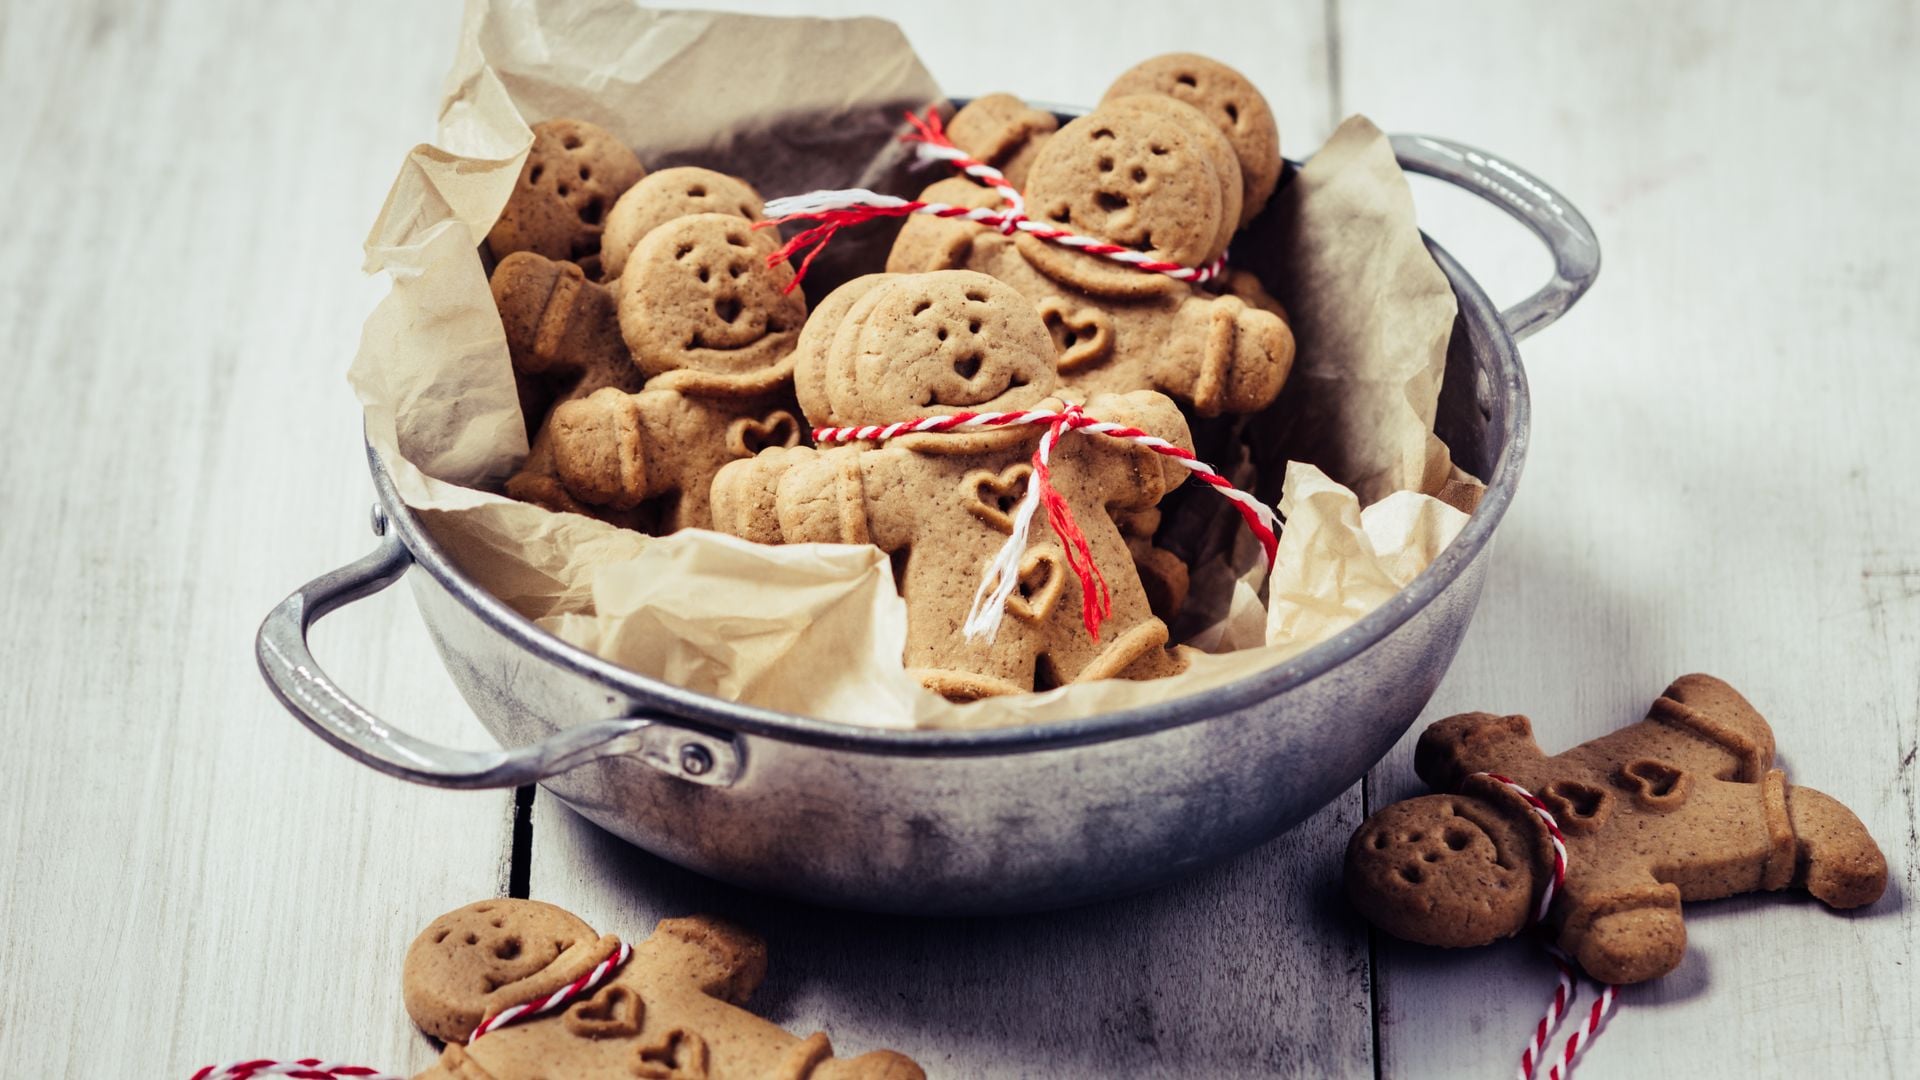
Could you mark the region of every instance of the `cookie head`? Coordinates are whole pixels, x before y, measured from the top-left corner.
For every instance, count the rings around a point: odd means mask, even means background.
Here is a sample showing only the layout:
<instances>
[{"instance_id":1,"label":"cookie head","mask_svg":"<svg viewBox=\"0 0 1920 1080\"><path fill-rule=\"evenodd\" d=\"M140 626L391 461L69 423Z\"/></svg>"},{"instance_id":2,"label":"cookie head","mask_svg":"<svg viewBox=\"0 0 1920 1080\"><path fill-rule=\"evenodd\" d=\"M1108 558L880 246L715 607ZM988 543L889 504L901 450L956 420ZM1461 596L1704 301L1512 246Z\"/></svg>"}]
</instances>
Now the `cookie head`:
<instances>
[{"instance_id":1,"label":"cookie head","mask_svg":"<svg viewBox=\"0 0 1920 1080\"><path fill-rule=\"evenodd\" d=\"M609 131L584 121L557 118L534 125L532 146L512 194L487 239L488 247L497 260L517 251L530 251L552 259L576 262L592 279L600 277L601 234L606 217L618 198L645 174L635 153Z\"/></svg>"},{"instance_id":2,"label":"cookie head","mask_svg":"<svg viewBox=\"0 0 1920 1080\"><path fill-rule=\"evenodd\" d=\"M758 192L742 180L709 169L688 166L664 169L646 176L620 196L608 214L601 240L601 265L607 281L620 277L631 254L645 236L655 228L678 218L707 213L729 214L751 222L762 219L763 201Z\"/></svg>"},{"instance_id":3,"label":"cookie head","mask_svg":"<svg viewBox=\"0 0 1920 1080\"><path fill-rule=\"evenodd\" d=\"M1136 98L1107 103L1066 125L1043 146L1029 174L1026 193L1032 218L1144 252L1154 258L1196 267L1217 257L1230 233L1228 188L1212 143L1219 135L1189 109L1141 107Z\"/></svg>"},{"instance_id":4,"label":"cookie head","mask_svg":"<svg viewBox=\"0 0 1920 1080\"><path fill-rule=\"evenodd\" d=\"M463 1041L488 1014L528 996L515 988L554 967L572 964L593 947L598 938L586 923L558 907L530 900L496 899L474 903L436 918L410 946L403 967L404 997L409 1014L424 1031L445 1041Z\"/></svg>"},{"instance_id":5,"label":"cookie head","mask_svg":"<svg viewBox=\"0 0 1920 1080\"><path fill-rule=\"evenodd\" d=\"M1445 947L1479 946L1515 934L1526 925L1534 899L1535 855L1531 833L1509 821L1498 808L1463 795L1435 795L1407 800L1382 809L1367 820L1351 839L1346 856L1345 877L1349 897L1364 916L1382 929L1403 939Z\"/></svg>"},{"instance_id":6,"label":"cookie head","mask_svg":"<svg viewBox=\"0 0 1920 1080\"><path fill-rule=\"evenodd\" d=\"M707 213L674 219L650 231L635 249L619 281L619 326L639 368L651 377L677 369L744 379L763 374L791 353L806 315L805 299L799 291L782 292L792 280L792 269L784 262L769 268L766 258L779 241L771 230L755 230L738 215Z\"/></svg>"},{"instance_id":7,"label":"cookie head","mask_svg":"<svg viewBox=\"0 0 1920 1080\"><path fill-rule=\"evenodd\" d=\"M818 426L881 423L961 411L1008 411L1035 406L1051 394L1057 380L1055 353L1048 331L1030 302L1013 287L974 271L950 270L923 274L887 275L858 279L844 287L865 290L845 311L824 349L802 357L810 365L824 363L824 370L796 371L796 385L809 420ZM839 309L830 296L821 307Z\"/></svg>"},{"instance_id":8,"label":"cookie head","mask_svg":"<svg viewBox=\"0 0 1920 1080\"><path fill-rule=\"evenodd\" d=\"M1124 72L1107 91L1106 100L1132 95L1153 94L1169 96L1196 108L1227 138L1241 169L1243 200L1238 224L1243 226L1261 210L1276 187L1281 170L1279 134L1275 117L1266 99L1246 77L1233 68L1206 57L1184 52L1153 57Z\"/></svg>"}]
</instances>

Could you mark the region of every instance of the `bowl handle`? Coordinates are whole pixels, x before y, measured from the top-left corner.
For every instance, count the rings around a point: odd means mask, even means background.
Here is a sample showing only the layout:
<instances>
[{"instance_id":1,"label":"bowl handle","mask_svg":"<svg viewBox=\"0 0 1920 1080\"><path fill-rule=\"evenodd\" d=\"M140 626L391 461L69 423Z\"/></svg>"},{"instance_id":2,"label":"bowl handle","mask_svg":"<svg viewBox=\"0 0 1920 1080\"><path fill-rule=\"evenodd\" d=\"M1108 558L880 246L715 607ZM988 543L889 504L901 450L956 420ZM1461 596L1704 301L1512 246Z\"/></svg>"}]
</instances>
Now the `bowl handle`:
<instances>
[{"instance_id":1,"label":"bowl handle","mask_svg":"<svg viewBox=\"0 0 1920 1080\"><path fill-rule=\"evenodd\" d=\"M1481 196L1523 223L1546 244L1555 262L1554 278L1530 296L1502 312L1500 317L1517 342L1558 320L1591 287L1601 267L1598 240L1585 218L1553 188L1510 161L1457 142L1427 135L1393 135L1390 142L1404 170L1441 179Z\"/></svg>"},{"instance_id":2,"label":"bowl handle","mask_svg":"<svg viewBox=\"0 0 1920 1080\"><path fill-rule=\"evenodd\" d=\"M269 613L255 637L257 662L274 695L305 725L347 755L382 772L431 786L464 789L517 787L546 779L591 761L614 755L636 755L659 770L696 784L729 786L740 774L741 753L730 739L701 733L647 716L610 719L568 728L532 745L513 749L471 751L439 746L402 732L358 704L331 682L310 651L306 631L318 619L339 607L380 591L400 579L414 561L399 537L388 534L376 550L352 564L323 575L295 591Z\"/></svg>"}]
</instances>

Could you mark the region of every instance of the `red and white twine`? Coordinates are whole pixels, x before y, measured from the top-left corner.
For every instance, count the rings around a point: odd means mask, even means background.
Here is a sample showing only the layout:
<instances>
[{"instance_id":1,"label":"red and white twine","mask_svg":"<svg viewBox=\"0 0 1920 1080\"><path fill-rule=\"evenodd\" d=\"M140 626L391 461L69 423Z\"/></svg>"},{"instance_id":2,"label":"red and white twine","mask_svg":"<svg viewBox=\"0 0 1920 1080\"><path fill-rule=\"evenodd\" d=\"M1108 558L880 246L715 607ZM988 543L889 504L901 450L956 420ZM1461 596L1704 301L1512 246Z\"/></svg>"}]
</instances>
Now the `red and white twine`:
<instances>
[{"instance_id":1,"label":"red and white twine","mask_svg":"<svg viewBox=\"0 0 1920 1080\"><path fill-rule=\"evenodd\" d=\"M883 441L907 434L952 433L1041 423L1048 426L1032 456L1032 478L1012 518L1012 533L990 562L962 631L969 640L994 640L1010 594L1018 586L1020 562L1027 548L1034 518L1040 506L1046 507L1049 524L1065 546L1068 563L1082 584L1083 622L1096 642L1099 638L1099 625L1112 611L1109 591L1068 503L1051 484L1051 454L1061 435L1070 431L1106 436L1140 446L1173 460L1229 500L1261 543L1270 569L1277 555L1278 518L1271 508L1232 484L1188 450L1142 430L1092 417L1076 404L1060 410L1030 410L929 416L882 425L815 428L812 434L817 444L862 441Z\"/></svg>"},{"instance_id":2,"label":"red and white twine","mask_svg":"<svg viewBox=\"0 0 1920 1080\"><path fill-rule=\"evenodd\" d=\"M303 1080L407 1080L401 1077L370 1068L308 1058L296 1060L253 1059L203 1067L192 1074L189 1080L250 1080L255 1077L280 1076ZM633 948L622 940L613 952L578 979L535 1001L513 1005L483 1019L466 1041L468 1046L483 1036L501 1028L561 1009L597 987L630 958Z\"/></svg>"},{"instance_id":3,"label":"red and white twine","mask_svg":"<svg viewBox=\"0 0 1920 1080\"><path fill-rule=\"evenodd\" d=\"M1524 1050L1516 1073L1518 1080L1533 1080L1552 1035L1576 996L1576 970L1570 956L1549 941L1544 946L1556 964L1558 985ZM1496 782L1521 798L1547 829L1553 851L1551 876L1544 888L1531 921L1536 924L1544 923L1556 894L1564 887L1568 866L1565 839L1553 815L1543 801L1513 780L1488 771L1472 775ZM1580 1024L1568 1037L1558 1060L1548 1068L1547 1080L1568 1080L1579 1052L1592 1042L1615 1002L1618 986L1600 982L1601 991Z\"/></svg>"},{"instance_id":4,"label":"red and white twine","mask_svg":"<svg viewBox=\"0 0 1920 1080\"><path fill-rule=\"evenodd\" d=\"M914 131L901 139L914 145L921 161L946 163L994 188L1004 200L1001 208L958 206L941 202L902 198L859 188L817 191L774 199L765 204L767 220L754 224L756 229L800 221L818 222L794 236L768 257L768 266L776 266L807 250L785 291L798 286L811 264L840 228L886 217L901 217L918 214L971 221L1009 235L1020 231L1049 242L1194 284L1209 282L1225 272L1226 254L1200 267L1154 258L1146 253L1026 217L1024 195L996 168L970 157L950 142L937 113L930 109L924 117L906 113Z\"/></svg>"}]
</instances>

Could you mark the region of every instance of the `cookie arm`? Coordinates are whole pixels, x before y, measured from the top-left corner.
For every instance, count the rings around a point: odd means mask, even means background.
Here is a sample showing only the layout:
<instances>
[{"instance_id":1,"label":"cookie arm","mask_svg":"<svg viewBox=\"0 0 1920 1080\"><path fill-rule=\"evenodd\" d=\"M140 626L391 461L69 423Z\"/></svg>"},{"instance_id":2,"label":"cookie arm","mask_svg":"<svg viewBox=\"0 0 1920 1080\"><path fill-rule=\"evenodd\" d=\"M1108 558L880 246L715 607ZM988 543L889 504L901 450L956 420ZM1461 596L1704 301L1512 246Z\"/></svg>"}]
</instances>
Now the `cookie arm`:
<instances>
[{"instance_id":1,"label":"cookie arm","mask_svg":"<svg viewBox=\"0 0 1920 1080\"><path fill-rule=\"evenodd\" d=\"M1236 295L1214 296L1196 291L1177 311L1167 346L1155 364L1154 381L1171 395L1190 402L1201 416L1256 412L1274 401L1290 372L1294 355L1294 340L1290 328L1276 313L1251 307Z\"/></svg>"},{"instance_id":2,"label":"cookie arm","mask_svg":"<svg viewBox=\"0 0 1920 1080\"><path fill-rule=\"evenodd\" d=\"M640 396L608 386L583 398L559 404L549 418L554 471L569 494L582 503L621 511L635 508L645 499L662 492L670 471L651 459L654 455Z\"/></svg>"},{"instance_id":3,"label":"cookie arm","mask_svg":"<svg viewBox=\"0 0 1920 1080\"><path fill-rule=\"evenodd\" d=\"M1828 905L1842 910L1874 903L1883 893L1888 875L1885 857L1858 818L1843 803L1817 790L1800 785L1787 788L1787 807L1797 848L1794 882Z\"/></svg>"},{"instance_id":4,"label":"cookie arm","mask_svg":"<svg viewBox=\"0 0 1920 1080\"><path fill-rule=\"evenodd\" d=\"M994 93L973 99L947 122L947 133L953 144L973 157L997 168L1017 187L1024 189L1028 170L1041 145L1058 129L1058 119L1050 113L1033 108L1017 97L1006 93Z\"/></svg>"},{"instance_id":5,"label":"cookie arm","mask_svg":"<svg viewBox=\"0 0 1920 1080\"><path fill-rule=\"evenodd\" d=\"M818 452L811 447L769 448L752 457L727 463L716 473L710 488L712 524L715 530L759 543L778 544L787 542L781 527L778 499L780 485L787 472L803 462L810 461Z\"/></svg>"},{"instance_id":6,"label":"cookie arm","mask_svg":"<svg viewBox=\"0 0 1920 1080\"><path fill-rule=\"evenodd\" d=\"M1104 493L1110 508L1141 511L1155 507L1165 495L1185 481L1189 472L1169 457L1131 443L1097 435L1092 437L1091 452L1099 456L1124 455L1132 461L1132 469L1097 473L1113 477L1116 482ZM1084 410L1092 417L1138 429L1189 451L1193 449L1191 434L1184 416L1171 399L1155 391L1146 390L1117 394L1097 394L1088 399Z\"/></svg>"},{"instance_id":7,"label":"cookie arm","mask_svg":"<svg viewBox=\"0 0 1920 1080\"><path fill-rule=\"evenodd\" d=\"M1429 786L1442 791L1458 791L1469 775L1479 772L1507 773L1545 758L1533 737L1529 719L1522 715L1497 715L1486 713L1468 713L1448 717L1431 725L1417 740L1415 755L1415 771Z\"/></svg>"}]
</instances>

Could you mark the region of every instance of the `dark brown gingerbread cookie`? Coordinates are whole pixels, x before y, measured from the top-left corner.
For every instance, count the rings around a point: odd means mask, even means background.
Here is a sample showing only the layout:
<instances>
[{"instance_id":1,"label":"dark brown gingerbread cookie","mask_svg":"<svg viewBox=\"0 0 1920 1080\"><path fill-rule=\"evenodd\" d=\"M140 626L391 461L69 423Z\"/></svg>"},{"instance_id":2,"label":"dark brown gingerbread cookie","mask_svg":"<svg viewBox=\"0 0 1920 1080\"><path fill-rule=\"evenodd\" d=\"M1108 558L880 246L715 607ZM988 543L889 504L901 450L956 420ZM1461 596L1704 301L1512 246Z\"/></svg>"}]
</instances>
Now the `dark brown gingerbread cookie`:
<instances>
[{"instance_id":1,"label":"dark brown gingerbread cookie","mask_svg":"<svg viewBox=\"0 0 1920 1080\"><path fill-rule=\"evenodd\" d=\"M1527 717L1473 713L1446 718L1423 732L1416 751L1416 771L1442 794L1410 799L1377 812L1353 835L1346 858L1347 891L1360 911L1382 929L1409 940L1452 947L1484 944L1520 932L1553 869L1550 835L1524 799L1494 776L1512 781L1547 805L1566 841L1568 871L1547 915L1547 929L1591 976L1613 984L1658 978L1679 964L1687 941L1680 903L1797 885L1836 909L1871 904L1886 887L1886 860L1856 817L1839 802L1811 788L1789 785L1774 764L1774 739L1769 725L1735 689L1707 675L1688 675L1674 682L1641 722L1549 758L1536 746Z\"/></svg>"}]
</instances>

